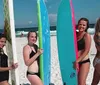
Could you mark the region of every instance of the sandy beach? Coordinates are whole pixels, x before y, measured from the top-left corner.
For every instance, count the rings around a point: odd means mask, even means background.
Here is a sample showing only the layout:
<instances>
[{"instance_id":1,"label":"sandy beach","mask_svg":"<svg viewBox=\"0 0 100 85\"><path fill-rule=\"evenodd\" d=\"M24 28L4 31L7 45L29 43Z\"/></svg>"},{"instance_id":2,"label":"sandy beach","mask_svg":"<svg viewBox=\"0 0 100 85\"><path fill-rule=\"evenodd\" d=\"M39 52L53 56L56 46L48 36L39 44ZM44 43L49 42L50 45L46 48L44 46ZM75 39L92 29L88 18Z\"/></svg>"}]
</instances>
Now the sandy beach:
<instances>
[{"instance_id":1,"label":"sandy beach","mask_svg":"<svg viewBox=\"0 0 100 85\"><path fill-rule=\"evenodd\" d=\"M62 81L59 67L58 54L57 49L57 45L56 36L51 36L51 83L54 83L54 85L62 85ZM27 38L25 37L17 37L16 40L17 47L16 45L17 49L17 53L19 65L18 70L19 68L19 80L21 85L23 85L29 83L29 82L26 77L26 72L27 68L24 63L23 58L23 53L22 55L23 51L22 53L23 47L23 46L27 44ZM93 64L92 63L95 56L96 51L93 39L93 35L91 35L92 41L91 48L89 53L89 57L91 61L91 63L90 72L89 72L87 80L86 85L91 85L91 83L93 75L94 67L93 69Z\"/></svg>"}]
</instances>

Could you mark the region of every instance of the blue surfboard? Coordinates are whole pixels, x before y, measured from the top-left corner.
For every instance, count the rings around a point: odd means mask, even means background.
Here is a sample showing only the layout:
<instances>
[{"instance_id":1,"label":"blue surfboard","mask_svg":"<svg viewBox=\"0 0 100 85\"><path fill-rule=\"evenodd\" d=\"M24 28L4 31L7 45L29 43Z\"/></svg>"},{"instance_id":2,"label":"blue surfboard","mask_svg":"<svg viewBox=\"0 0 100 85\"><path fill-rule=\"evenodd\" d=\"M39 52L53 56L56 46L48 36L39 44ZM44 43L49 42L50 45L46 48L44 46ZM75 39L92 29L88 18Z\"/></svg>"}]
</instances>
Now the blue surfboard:
<instances>
[{"instance_id":1,"label":"blue surfboard","mask_svg":"<svg viewBox=\"0 0 100 85\"><path fill-rule=\"evenodd\" d=\"M59 7L57 17L57 37L58 53L60 65L60 67L63 83L63 85L78 85L77 82L77 73L75 69L74 71L73 64L73 63L76 59L76 52L74 40L74 32L72 19L72 15L70 3L70 0L62 0L62 1Z\"/></svg>"},{"instance_id":2,"label":"blue surfboard","mask_svg":"<svg viewBox=\"0 0 100 85\"><path fill-rule=\"evenodd\" d=\"M40 56L40 76L44 84L45 85L49 85L50 83L50 29L48 15L45 3L43 0L37 0L38 12L38 25L39 39L39 47L42 48L43 48L44 52L43 50L43 55Z\"/></svg>"}]
</instances>

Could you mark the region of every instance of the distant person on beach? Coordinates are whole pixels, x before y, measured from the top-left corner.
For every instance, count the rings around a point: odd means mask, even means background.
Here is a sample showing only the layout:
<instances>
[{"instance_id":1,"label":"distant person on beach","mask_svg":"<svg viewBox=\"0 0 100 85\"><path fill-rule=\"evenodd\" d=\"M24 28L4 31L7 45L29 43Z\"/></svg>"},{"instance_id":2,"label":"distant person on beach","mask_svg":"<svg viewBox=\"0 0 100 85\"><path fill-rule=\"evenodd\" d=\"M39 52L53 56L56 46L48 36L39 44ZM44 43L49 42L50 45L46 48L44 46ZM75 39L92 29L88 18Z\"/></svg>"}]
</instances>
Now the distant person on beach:
<instances>
[{"instance_id":1,"label":"distant person on beach","mask_svg":"<svg viewBox=\"0 0 100 85\"><path fill-rule=\"evenodd\" d=\"M18 64L17 63L13 64L10 66L8 66L8 56L5 54L3 49L6 43L6 38L4 34L0 34L0 85L11 85L8 83L9 77L9 70L12 70L17 68L18 66Z\"/></svg>"},{"instance_id":2,"label":"distant person on beach","mask_svg":"<svg viewBox=\"0 0 100 85\"><path fill-rule=\"evenodd\" d=\"M96 23L95 30L94 38L95 46L97 50L97 52L93 62L94 68L94 73L92 83L92 85L98 85L100 78L100 18L99 18Z\"/></svg>"},{"instance_id":3,"label":"distant person on beach","mask_svg":"<svg viewBox=\"0 0 100 85\"><path fill-rule=\"evenodd\" d=\"M38 48L39 47L35 44L37 40L37 33L32 31L31 30L28 34L27 39L28 37L28 44L24 46L23 50L23 54L25 65L28 66L27 73L27 77L31 84L32 85L43 85L43 84L40 78L39 69L39 57L43 52L43 50Z\"/></svg>"},{"instance_id":4,"label":"distant person on beach","mask_svg":"<svg viewBox=\"0 0 100 85\"><path fill-rule=\"evenodd\" d=\"M90 60L88 54L90 49L91 43L91 38L90 34L87 33L87 31L89 27L89 22L87 18L81 18L78 22L77 29L78 27L77 38L78 52L78 58L74 63L74 67L75 69L79 69L78 76L78 85L86 85L86 79L89 71L90 65Z\"/></svg>"},{"instance_id":5,"label":"distant person on beach","mask_svg":"<svg viewBox=\"0 0 100 85\"><path fill-rule=\"evenodd\" d=\"M24 35L25 34L21 33L20 37L24 37Z\"/></svg>"}]
</instances>

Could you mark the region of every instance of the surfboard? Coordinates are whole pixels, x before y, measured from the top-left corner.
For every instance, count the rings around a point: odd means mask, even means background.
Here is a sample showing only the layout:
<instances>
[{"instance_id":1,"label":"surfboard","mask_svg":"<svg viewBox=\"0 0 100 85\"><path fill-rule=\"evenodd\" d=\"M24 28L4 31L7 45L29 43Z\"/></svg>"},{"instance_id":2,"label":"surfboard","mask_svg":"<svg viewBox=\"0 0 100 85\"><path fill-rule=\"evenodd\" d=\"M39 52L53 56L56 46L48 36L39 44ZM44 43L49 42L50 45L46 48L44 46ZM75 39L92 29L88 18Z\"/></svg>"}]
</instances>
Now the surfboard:
<instances>
[{"instance_id":1,"label":"surfboard","mask_svg":"<svg viewBox=\"0 0 100 85\"><path fill-rule=\"evenodd\" d=\"M38 10L38 25L39 39L39 47L43 49L43 53L40 57L40 77L42 80L44 84L45 85L49 85L50 83L50 28L49 23L48 14L44 0L37 0L37 4L38 8L37 6Z\"/></svg>"},{"instance_id":2,"label":"surfboard","mask_svg":"<svg viewBox=\"0 0 100 85\"><path fill-rule=\"evenodd\" d=\"M60 66L61 73L63 84L64 85L78 85L77 82L77 73L75 69L74 71L73 64L73 63L76 59L76 51L75 46L76 48L74 38L74 30L73 25L74 25L72 21L72 13L71 9L70 0L62 0L58 10L57 19L57 40L58 50L58 54Z\"/></svg>"},{"instance_id":3,"label":"surfboard","mask_svg":"<svg viewBox=\"0 0 100 85\"><path fill-rule=\"evenodd\" d=\"M16 45L15 32L14 16L13 7L13 0L3 0L4 6L4 32L6 36L7 39L6 50L9 60L9 64L13 65L12 64L12 63L16 63L17 61ZM19 82L18 69L14 70L11 70L11 85L19 85Z\"/></svg>"},{"instance_id":4,"label":"surfboard","mask_svg":"<svg viewBox=\"0 0 100 85\"><path fill-rule=\"evenodd\" d=\"M74 33L74 42L76 55L76 59L78 59L78 54L77 41L76 28L75 18L74 14L75 16L74 12L73 3L72 5L72 0L70 0L70 4L72 16L72 22ZM78 70L77 71L78 73Z\"/></svg>"}]
</instances>

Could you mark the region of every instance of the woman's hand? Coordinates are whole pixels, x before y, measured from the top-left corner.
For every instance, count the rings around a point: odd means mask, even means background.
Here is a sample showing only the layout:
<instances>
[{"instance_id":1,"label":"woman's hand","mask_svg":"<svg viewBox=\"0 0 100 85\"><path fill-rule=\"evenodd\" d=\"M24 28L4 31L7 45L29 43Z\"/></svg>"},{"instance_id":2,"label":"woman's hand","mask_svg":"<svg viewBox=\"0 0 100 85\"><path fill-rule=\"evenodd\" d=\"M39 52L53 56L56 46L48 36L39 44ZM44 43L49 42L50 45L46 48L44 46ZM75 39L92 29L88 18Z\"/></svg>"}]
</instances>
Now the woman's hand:
<instances>
[{"instance_id":1,"label":"woman's hand","mask_svg":"<svg viewBox=\"0 0 100 85\"><path fill-rule=\"evenodd\" d=\"M37 53L39 54L39 55L43 53L43 49L38 49Z\"/></svg>"},{"instance_id":2,"label":"woman's hand","mask_svg":"<svg viewBox=\"0 0 100 85\"><path fill-rule=\"evenodd\" d=\"M79 70L79 66L77 61L76 61L74 62L73 63L73 67L75 70Z\"/></svg>"},{"instance_id":3,"label":"woman's hand","mask_svg":"<svg viewBox=\"0 0 100 85\"><path fill-rule=\"evenodd\" d=\"M18 67L18 63L13 63L11 66L11 70L16 69Z\"/></svg>"}]
</instances>

